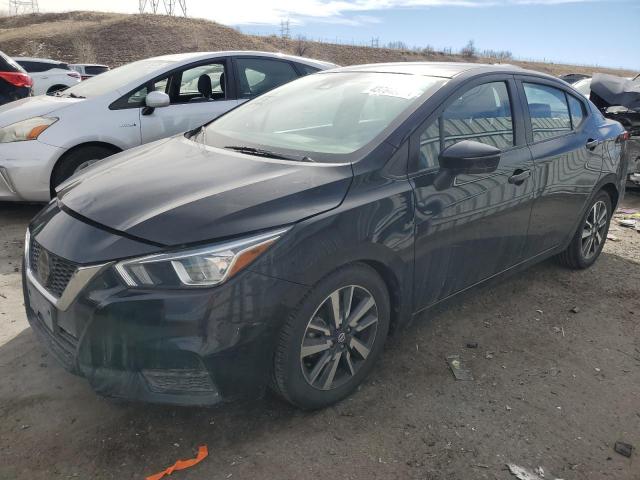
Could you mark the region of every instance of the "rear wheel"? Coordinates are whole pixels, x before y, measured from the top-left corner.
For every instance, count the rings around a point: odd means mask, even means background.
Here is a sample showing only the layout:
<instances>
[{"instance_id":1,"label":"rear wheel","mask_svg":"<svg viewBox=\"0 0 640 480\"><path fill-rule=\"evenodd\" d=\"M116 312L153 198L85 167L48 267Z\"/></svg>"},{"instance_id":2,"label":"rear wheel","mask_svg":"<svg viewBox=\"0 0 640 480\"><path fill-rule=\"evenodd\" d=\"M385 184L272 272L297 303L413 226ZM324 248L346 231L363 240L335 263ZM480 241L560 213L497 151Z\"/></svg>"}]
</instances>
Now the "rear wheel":
<instances>
[{"instance_id":1,"label":"rear wheel","mask_svg":"<svg viewBox=\"0 0 640 480\"><path fill-rule=\"evenodd\" d=\"M357 264L336 271L317 284L282 329L274 361L274 386L277 393L296 406L307 409L317 409L333 404L352 393L370 372L381 352L388 332L390 315L389 296L384 282L373 269L365 265Z\"/></svg>"},{"instance_id":2,"label":"rear wheel","mask_svg":"<svg viewBox=\"0 0 640 480\"><path fill-rule=\"evenodd\" d=\"M55 188L75 173L90 165L115 153L114 149L98 145L87 145L71 151L64 155L57 163L52 174L51 181L51 197L55 196Z\"/></svg>"},{"instance_id":3,"label":"rear wheel","mask_svg":"<svg viewBox=\"0 0 640 480\"><path fill-rule=\"evenodd\" d=\"M612 204L609 196L606 192L600 191L592 201L567 249L558 256L558 260L564 265L570 268L577 269L582 269L590 267L598 258L604 246L608 231L612 214Z\"/></svg>"},{"instance_id":4,"label":"rear wheel","mask_svg":"<svg viewBox=\"0 0 640 480\"><path fill-rule=\"evenodd\" d=\"M48 89L46 93L47 95L51 95L55 93L66 89L69 86L63 85L54 85Z\"/></svg>"}]
</instances>

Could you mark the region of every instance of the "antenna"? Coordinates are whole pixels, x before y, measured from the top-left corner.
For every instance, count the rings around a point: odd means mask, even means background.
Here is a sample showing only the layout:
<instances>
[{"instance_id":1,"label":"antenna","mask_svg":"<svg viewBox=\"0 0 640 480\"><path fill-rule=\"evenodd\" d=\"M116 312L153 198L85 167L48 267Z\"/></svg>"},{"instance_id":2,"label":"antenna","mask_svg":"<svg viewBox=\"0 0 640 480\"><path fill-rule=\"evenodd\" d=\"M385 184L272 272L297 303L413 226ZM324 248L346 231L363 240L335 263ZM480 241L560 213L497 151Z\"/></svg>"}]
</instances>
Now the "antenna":
<instances>
[{"instance_id":1,"label":"antenna","mask_svg":"<svg viewBox=\"0 0 640 480\"><path fill-rule=\"evenodd\" d=\"M39 9L38 0L9 0L9 14L12 15L28 14L35 13L39 13Z\"/></svg>"},{"instance_id":2,"label":"antenna","mask_svg":"<svg viewBox=\"0 0 640 480\"><path fill-rule=\"evenodd\" d=\"M176 4L183 15L185 18L187 15L187 6L186 4L187 0L162 0L162 2L166 15L172 16L176 16ZM139 13L145 13L147 10L147 5L151 11L148 13L158 14L160 0L139 0Z\"/></svg>"}]
</instances>

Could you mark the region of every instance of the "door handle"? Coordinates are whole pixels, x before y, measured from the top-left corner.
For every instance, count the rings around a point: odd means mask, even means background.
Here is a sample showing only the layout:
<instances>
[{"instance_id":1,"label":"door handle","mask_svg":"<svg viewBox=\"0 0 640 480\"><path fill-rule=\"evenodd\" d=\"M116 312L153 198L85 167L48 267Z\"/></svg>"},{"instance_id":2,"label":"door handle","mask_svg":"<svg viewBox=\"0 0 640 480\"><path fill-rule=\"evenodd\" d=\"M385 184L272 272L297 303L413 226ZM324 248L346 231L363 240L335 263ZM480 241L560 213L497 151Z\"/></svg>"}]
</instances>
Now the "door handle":
<instances>
[{"instance_id":1,"label":"door handle","mask_svg":"<svg viewBox=\"0 0 640 480\"><path fill-rule=\"evenodd\" d=\"M601 143L599 140L589 139L586 144L586 148L589 150L593 150Z\"/></svg>"},{"instance_id":2,"label":"door handle","mask_svg":"<svg viewBox=\"0 0 640 480\"><path fill-rule=\"evenodd\" d=\"M519 185L521 185L526 179L530 177L532 171L528 170L516 169L518 170L515 170L513 175L508 178L508 182L512 184Z\"/></svg>"}]
</instances>

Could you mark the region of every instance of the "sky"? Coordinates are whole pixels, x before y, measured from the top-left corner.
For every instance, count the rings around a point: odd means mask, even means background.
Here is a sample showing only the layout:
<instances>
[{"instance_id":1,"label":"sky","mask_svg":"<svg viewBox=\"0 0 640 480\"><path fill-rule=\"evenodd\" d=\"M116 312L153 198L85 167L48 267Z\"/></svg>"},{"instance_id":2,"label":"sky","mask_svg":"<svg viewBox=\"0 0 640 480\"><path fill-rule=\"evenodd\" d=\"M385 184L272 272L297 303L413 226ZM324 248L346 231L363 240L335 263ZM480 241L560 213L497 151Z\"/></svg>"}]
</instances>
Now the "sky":
<instances>
[{"instance_id":1,"label":"sky","mask_svg":"<svg viewBox=\"0 0 640 480\"><path fill-rule=\"evenodd\" d=\"M369 43L376 37L380 45L400 41L411 47L428 45L438 49L450 47L457 51L472 39L478 49L508 50L517 58L627 68L640 71L640 50L637 45L640 34L640 0L232 0L186 0L188 16L208 19L239 28L244 33L279 34L281 20L289 20L290 36L360 44ZM39 0L40 11L98 10L134 13L138 11L138 0Z\"/></svg>"}]
</instances>

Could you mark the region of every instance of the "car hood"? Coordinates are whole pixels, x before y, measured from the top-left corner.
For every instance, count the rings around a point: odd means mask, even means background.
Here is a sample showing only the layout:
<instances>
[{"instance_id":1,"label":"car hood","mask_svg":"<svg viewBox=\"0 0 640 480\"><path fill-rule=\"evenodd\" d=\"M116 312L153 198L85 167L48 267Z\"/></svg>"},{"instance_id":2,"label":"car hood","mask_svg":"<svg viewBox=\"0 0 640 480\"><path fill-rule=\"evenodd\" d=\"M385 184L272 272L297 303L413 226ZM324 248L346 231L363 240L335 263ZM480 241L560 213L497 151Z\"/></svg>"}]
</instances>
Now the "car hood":
<instances>
[{"instance_id":1,"label":"car hood","mask_svg":"<svg viewBox=\"0 0 640 480\"><path fill-rule=\"evenodd\" d=\"M613 106L622 106L635 111L640 110L640 80L633 81L625 78L607 74L594 74L590 87L592 96L594 102L599 108L603 108Z\"/></svg>"},{"instance_id":2,"label":"car hood","mask_svg":"<svg viewBox=\"0 0 640 480\"><path fill-rule=\"evenodd\" d=\"M234 236L292 223L337 207L344 199L353 175L350 164L322 164L262 158L211 147L194 142L181 135L123 152L90 167L84 172L71 178L58 189L58 197L62 207L98 224L136 238L169 246L189 244Z\"/></svg>"},{"instance_id":3,"label":"car hood","mask_svg":"<svg viewBox=\"0 0 640 480\"><path fill-rule=\"evenodd\" d=\"M67 106L83 101L83 99L78 99L66 97L56 97L44 95L33 97L29 97L8 103L0 106L0 127L2 127L24 120L34 117L47 115Z\"/></svg>"}]
</instances>

